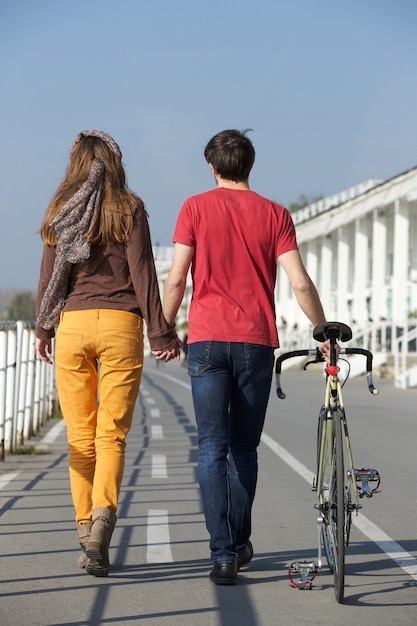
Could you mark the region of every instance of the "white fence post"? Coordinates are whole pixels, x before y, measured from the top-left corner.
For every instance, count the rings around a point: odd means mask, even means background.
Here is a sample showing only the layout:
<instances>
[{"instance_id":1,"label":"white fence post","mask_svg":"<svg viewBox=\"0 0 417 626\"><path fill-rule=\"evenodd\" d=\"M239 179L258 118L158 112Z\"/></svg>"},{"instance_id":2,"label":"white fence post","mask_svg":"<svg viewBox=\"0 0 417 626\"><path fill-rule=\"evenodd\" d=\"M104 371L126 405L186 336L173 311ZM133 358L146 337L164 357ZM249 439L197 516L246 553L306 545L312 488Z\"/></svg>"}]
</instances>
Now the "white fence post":
<instances>
[{"instance_id":1,"label":"white fence post","mask_svg":"<svg viewBox=\"0 0 417 626\"><path fill-rule=\"evenodd\" d=\"M34 386L33 407L33 430L35 433L39 431L40 428L43 423L41 412L41 372L42 362L40 359L36 359L35 364L35 382Z\"/></svg>"},{"instance_id":2,"label":"white fence post","mask_svg":"<svg viewBox=\"0 0 417 626\"><path fill-rule=\"evenodd\" d=\"M53 415L55 407L55 369L36 357L36 349L35 326L34 322L22 321L0 322L0 460L4 460L5 452L11 452L15 447L23 444Z\"/></svg>"},{"instance_id":3,"label":"white fence post","mask_svg":"<svg viewBox=\"0 0 417 626\"><path fill-rule=\"evenodd\" d=\"M5 330L0 333L0 452L1 460L4 460L5 452L5 424L6 402L7 365L7 331Z\"/></svg>"},{"instance_id":4,"label":"white fence post","mask_svg":"<svg viewBox=\"0 0 417 626\"><path fill-rule=\"evenodd\" d=\"M27 376L28 337L24 330L24 322L18 320L17 325L17 350L16 369L17 373L16 396L16 403L15 422L16 426L15 431L15 445L19 446L23 445L24 408L25 402L25 387Z\"/></svg>"},{"instance_id":5,"label":"white fence post","mask_svg":"<svg viewBox=\"0 0 417 626\"><path fill-rule=\"evenodd\" d=\"M5 415L5 447L6 451L11 450L13 446L15 427L14 419L15 411L15 395L16 373L17 334L17 328L15 323L11 322L7 331L8 335L7 346L7 379Z\"/></svg>"},{"instance_id":6,"label":"white fence post","mask_svg":"<svg viewBox=\"0 0 417 626\"><path fill-rule=\"evenodd\" d=\"M32 325L26 324L24 328L24 334L27 335L27 352L26 359L27 363L25 391L24 396L24 411L23 434L23 439L26 440L30 438L34 432L33 423L34 390L35 374L36 347L35 336L35 330Z\"/></svg>"}]
</instances>

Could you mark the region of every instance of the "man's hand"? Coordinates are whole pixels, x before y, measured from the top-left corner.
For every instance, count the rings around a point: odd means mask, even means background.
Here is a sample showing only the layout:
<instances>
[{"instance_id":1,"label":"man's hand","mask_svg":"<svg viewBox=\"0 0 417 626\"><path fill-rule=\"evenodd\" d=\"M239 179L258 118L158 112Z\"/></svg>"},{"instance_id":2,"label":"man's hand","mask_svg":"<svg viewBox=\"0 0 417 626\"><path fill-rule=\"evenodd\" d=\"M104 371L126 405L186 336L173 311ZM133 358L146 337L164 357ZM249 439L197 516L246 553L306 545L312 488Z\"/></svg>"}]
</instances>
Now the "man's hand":
<instances>
[{"instance_id":1,"label":"man's hand","mask_svg":"<svg viewBox=\"0 0 417 626\"><path fill-rule=\"evenodd\" d=\"M162 361L167 362L175 358L179 361L181 356L181 350L183 343L178 337L177 342L176 347L171 350L162 351L160 350L152 350L152 353L158 361Z\"/></svg>"},{"instance_id":2,"label":"man's hand","mask_svg":"<svg viewBox=\"0 0 417 626\"><path fill-rule=\"evenodd\" d=\"M318 348L322 354L327 364L331 363L330 362L330 340L325 341L327 342L320 343L318 344ZM340 351L340 346L336 343L336 353L338 359Z\"/></svg>"}]
</instances>

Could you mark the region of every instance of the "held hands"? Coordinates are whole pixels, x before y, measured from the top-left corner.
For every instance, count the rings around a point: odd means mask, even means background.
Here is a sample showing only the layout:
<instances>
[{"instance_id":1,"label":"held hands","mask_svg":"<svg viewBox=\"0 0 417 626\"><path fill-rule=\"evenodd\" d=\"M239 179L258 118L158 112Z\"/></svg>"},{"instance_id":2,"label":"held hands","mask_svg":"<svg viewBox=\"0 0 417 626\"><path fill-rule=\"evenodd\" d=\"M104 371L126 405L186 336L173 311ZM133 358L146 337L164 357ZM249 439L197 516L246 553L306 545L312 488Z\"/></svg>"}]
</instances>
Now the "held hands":
<instances>
[{"instance_id":1,"label":"held hands","mask_svg":"<svg viewBox=\"0 0 417 626\"><path fill-rule=\"evenodd\" d=\"M52 361L48 355L52 354L52 343L51 339L42 339L36 338L36 351L39 358L43 361L49 364L52 364Z\"/></svg>"},{"instance_id":2,"label":"held hands","mask_svg":"<svg viewBox=\"0 0 417 626\"><path fill-rule=\"evenodd\" d=\"M175 358L179 361L180 359L183 342L177 337L175 347L171 350L162 351L160 350L152 350L152 353L158 361L162 361L166 363Z\"/></svg>"}]
</instances>

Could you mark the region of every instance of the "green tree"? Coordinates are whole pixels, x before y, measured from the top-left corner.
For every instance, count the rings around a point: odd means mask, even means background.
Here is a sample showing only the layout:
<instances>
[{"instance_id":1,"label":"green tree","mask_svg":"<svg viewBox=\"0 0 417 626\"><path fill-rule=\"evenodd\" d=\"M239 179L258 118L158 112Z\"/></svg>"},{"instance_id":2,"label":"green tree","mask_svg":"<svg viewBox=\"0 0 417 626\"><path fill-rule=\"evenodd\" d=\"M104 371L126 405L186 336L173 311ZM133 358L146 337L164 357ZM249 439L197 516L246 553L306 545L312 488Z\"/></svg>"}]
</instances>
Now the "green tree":
<instances>
[{"instance_id":1,"label":"green tree","mask_svg":"<svg viewBox=\"0 0 417 626\"><path fill-rule=\"evenodd\" d=\"M20 292L16 292L11 298L7 306L4 308L3 319L16 321L21 320L34 321L36 316L36 305L34 297L32 293L28 291L24 291Z\"/></svg>"},{"instance_id":2,"label":"green tree","mask_svg":"<svg viewBox=\"0 0 417 626\"><path fill-rule=\"evenodd\" d=\"M323 196L315 196L309 197L303 194L302 195L301 194L296 202L293 202L289 204L288 210L292 213L301 209L323 198Z\"/></svg>"}]
</instances>

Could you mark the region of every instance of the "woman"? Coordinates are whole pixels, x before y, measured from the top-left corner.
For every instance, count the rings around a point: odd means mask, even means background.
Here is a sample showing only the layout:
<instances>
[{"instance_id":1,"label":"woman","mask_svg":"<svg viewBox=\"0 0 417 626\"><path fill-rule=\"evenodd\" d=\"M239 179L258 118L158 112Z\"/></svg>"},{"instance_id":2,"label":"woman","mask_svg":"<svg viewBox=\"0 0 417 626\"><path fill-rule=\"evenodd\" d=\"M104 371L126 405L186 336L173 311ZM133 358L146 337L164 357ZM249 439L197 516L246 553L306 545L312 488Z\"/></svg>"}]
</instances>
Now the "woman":
<instances>
[{"instance_id":1,"label":"woman","mask_svg":"<svg viewBox=\"0 0 417 626\"><path fill-rule=\"evenodd\" d=\"M87 129L78 135L72 147L65 177L49 204L40 232L44 245L37 299L37 353L42 360L50 363L51 341L57 325L55 358L58 395L68 434L70 483L81 550L79 564L92 576L107 576L109 571L108 547L116 521L117 506L124 468L125 438L130 429L143 366L143 318L146 324L151 350L157 359L165 361L179 357L181 344L174 327L166 322L162 311L145 208L142 200L128 189L119 147L107 133Z\"/></svg>"}]
</instances>

